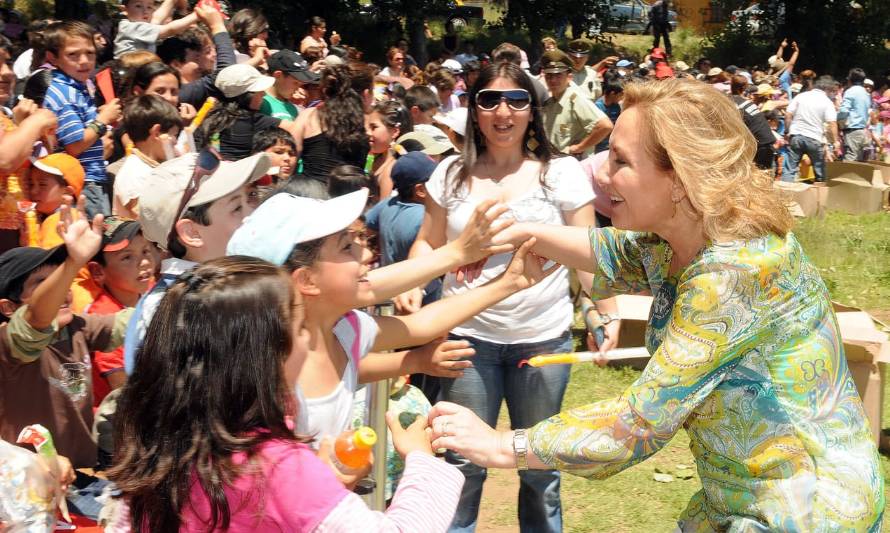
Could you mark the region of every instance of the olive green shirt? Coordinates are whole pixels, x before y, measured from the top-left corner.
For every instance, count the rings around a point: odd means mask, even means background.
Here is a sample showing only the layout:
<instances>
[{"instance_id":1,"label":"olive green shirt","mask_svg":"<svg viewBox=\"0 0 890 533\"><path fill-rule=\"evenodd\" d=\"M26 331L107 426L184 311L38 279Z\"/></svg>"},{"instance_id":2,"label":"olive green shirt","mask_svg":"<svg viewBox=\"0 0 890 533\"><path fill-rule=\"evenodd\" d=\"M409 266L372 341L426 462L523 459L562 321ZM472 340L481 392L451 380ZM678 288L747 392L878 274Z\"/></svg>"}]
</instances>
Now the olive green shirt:
<instances>
[{"instance_id":1,"label":"olive green shirt","mask_svg":"<svg viewBox=\"0 0 890 533\"><path fill-rule=\"evenodd\" d=\"M580 91L593 101L597 100L602 94L602 85L598 73L590 66L585 65L581 70L572 72L572 83L577 86Z\"/></svg>"},{"instance_id":2,"label":"olive green shirt","mask_svg":"<svg viewBox=\"0 0 890 533\"><path fill-rule=\"evenodd\" d=\"M552 97L546 100L543 107L543 113L545 130L550 141L560 152L567 153L570 146L579 142L588 135L599 120L608 117L577 87L570 84L558 100ZM585 156L593 153L593 145L584 154Z\"/></svg>"}]
</instances>

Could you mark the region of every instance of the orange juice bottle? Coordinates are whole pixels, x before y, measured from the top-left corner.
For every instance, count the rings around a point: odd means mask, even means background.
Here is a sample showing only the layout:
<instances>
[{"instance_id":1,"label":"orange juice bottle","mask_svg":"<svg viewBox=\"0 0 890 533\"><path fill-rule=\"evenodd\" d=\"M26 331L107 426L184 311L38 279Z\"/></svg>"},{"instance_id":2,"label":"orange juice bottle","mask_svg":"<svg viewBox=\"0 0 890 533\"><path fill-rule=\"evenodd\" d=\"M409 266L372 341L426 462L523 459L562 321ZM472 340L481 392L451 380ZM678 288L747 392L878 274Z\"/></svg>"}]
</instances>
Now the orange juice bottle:
<instances>
[{"instance_id":1,"label":"orange juice bottle","mask_svg":"<svg viewBox=\"0 0 890 533\"><path fill-rule=\"evenodd\" d=\"M358 471L370 464L372 455L371 449L377 441L376 431L369 427L360 427L360 428L343 432L335 441L333 462L341 472L347 473Z\"/></svg>"}]
</instances>

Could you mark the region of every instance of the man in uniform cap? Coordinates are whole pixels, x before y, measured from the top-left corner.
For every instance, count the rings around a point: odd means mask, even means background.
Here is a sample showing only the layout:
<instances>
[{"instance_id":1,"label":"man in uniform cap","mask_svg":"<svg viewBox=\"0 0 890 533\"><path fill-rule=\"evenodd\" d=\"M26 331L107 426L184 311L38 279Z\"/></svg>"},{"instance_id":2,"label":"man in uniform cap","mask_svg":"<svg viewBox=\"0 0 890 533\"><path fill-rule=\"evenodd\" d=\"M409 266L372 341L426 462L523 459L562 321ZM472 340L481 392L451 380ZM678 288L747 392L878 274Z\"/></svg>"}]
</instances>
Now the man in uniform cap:
<instances>
[{"instance_id":1,"label":"man in uniform cap","mask_svg":"<svg viewBox=\"0 0 890 533\"><path fill-rule=\"evenodd\" d=\"M602 93L601 79L598 72L603 68L614 65L618 58L613 56L609 56L592 66L588 66L587 63L593 44L590 40L581 38L571 41L568 46L568 54L572 62L572 82L584 93L592 100L598 99Z\"/></svg>"},{"instance_id":2,"label":"man in uniform cap","mask_svg":"<svg viewBox=\"0 0 890 533\"><path fill-rule=\"evenodd\" d=\"M545 53L541 59L542 73L550 95L545 101L542 109L545 129L549 140L559 151L581 157L591 154L596 144L611 133L612 124L608 117L594 105L593 101L575 85L571 83L573 64L572 59L565 53L560 50L553 50Z\"/></svg>"}]
</instances>

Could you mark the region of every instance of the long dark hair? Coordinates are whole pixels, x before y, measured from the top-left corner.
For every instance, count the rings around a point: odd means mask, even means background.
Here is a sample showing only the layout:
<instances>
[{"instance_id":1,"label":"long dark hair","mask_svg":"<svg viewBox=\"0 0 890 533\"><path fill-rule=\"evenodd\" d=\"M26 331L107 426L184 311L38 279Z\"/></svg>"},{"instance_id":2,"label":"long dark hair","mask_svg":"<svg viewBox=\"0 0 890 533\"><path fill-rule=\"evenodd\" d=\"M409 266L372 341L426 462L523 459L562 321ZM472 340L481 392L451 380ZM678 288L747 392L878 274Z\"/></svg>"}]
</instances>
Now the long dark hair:
<instances>
[{"instance_id":1,"label":"long dark hair","mask_svg":"<svg viewBox=\"0 0 890 533\"><path fill-rule=\"evenodd\" d=\"M214 135L220 134L232 127L239 118L250 118L257 112L248 107L253 97L253 93L247 92L232 98L225 98L221 93L217 95L218 101L207 115L205 119L195 132L195 139L200 149L212 143Z\"/></svg>"},{"instance_id":2,"label":"long dark hair","mask_svg":"<svg viewBox=\"0 0 890 533\"><path fill-rule=\"evenodd\" d=\"M264 32L269 31L269 25L265 16L260 12L251 8L243 8L234 14L228 24L232 40L237 50L243 53L248 53L249 45L249 41Z\"/></svg>"},{"instance_id":3,"label":"long dark hair","mask_svg":"<svg viewBox=\"0 0 890 533\"><path fill-rule=\"evenodd\" d=\"M258 259L235 256L212 260L181 276L167 291L150 325L134 371L121 395L115 425L115 464L107 473L128 500L133 531L179 531L182 510L188 503L192 485L197 481L211 503L208 530L228 529L232 511L223 489L241 474L241 469L232 463L232 453L255 453L259 444L272 439L307 441L295 436L287 427L284 416L293 414L295 407L284 377L284 364L291 352L293 295L288 275L281 269Z\"/></svg>"},{"instance_id":4,"label":"long dark hair","mask_svg":"<svg viewBox=\"0 0 890 533\"><path fill-rule=\"evenodd\" d=\"M478 117L475 103L477 92L486 88L497 78L509 80L530 93L532 114L530 123L523 136L522 149L525 157L541 162L540 182L546 188L545 177L550 160L559 155L558 151L552 146L545 133L541 108L542 102L538 102L538 95L530 78L520 67L511 63L503 62L490 65L481 70L478 78L470 90L466 132L462 153L448 168L448 176L454 176L453 171L458 170L453 190L456 194L469 179L471 169L475 164L479 155L485 151L485 140L478 126Z\"/></svg>"},{"instance_id":5,"label":"long dark hair","mask_svg":"<svg viewBox=\"0 0 890 533\"><path fill-rule=\"evenodd\" d=\"M364 108L363 91L372 89L373 77L366 63L349 63L344 65L335 65L324 70L321 81L321 87L324 103L319 109L318 114L321 128L341 153L348 153L359 145L367 147L368 139L364 127Z\"/></svg>"},{"instance_id":6,"label":"long dark hair","mask_svg":"<svg viewBox=\"0 0 890 533\"><path fill-rule=\"evenodd\" d=\"M140 66L132 70L129 74L126 83L125 95L129 98L135 96L134 89L137 87L144 92L151 84L154 78L163 75L169 74L174 76L181 85L181 79L178 71L164 63L157 61L151 61Z\"/></svg>"}]
</instances>

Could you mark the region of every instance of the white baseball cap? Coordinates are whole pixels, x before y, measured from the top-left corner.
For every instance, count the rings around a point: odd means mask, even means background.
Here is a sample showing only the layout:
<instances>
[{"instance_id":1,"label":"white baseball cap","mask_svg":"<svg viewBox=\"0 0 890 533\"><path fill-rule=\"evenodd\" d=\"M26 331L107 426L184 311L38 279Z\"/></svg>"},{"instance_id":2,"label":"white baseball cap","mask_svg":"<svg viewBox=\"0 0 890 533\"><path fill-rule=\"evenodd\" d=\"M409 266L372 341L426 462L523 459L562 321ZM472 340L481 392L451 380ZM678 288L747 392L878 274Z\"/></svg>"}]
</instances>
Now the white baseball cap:
<instances>
[{"instance_id":1,"label":"white baseball cap","mask_svg":"<svg viewBox=\"0 0 890 533\"><path fill-rule=\"evenodd\" d=\"M463 73L463 68L460 62L454 59L448 59L443 61L441 65L444 68L449 70L453 74L459 74Z\"/></svg>"},{"instance_id":2,"label":"white baseball cap","mask_svg":"<svg viewBox=\"0 0 890 533\"><path fill-rule=\"evenodd\" d=\"M199 154L193 152L167 161L152 170L144 182L145 186L139 195L139 214L143 235L149 240L166 249L168 245L168 235L181 214L177 210L194 172ZM193 207L211 202L230 194L249 182L258 179L267 174L270 164L270 158L264 153L260 153L235 162L222 161L214 172L201 180L197 191L185 207Z\"/></svg>"},{"instance_id":3,"label":"white baseball cap","mask_svg":"<svg viewBox=\"0 0 890 533\"><path fill-rule=\"evenodd\" d=\"M280 193L276 194L261 204L243 223L232 236L227 245L227 255L241 255L259 258L277 265L283 265L291 253L295 245L332 235L346 228L360 217L366 206L369 192L367 187L326 201Z\"/></svg>"},{"instance_id":4,"label":"white baseball cap","mask_svg":"<svg viewBox=\"0 0 890 533\"><path fill-rule=\"evenodd\" d=\"M464 136L466 129L468 113L468 109L464 107L458 107L445 114L436 114L433 118L433 120L446 126L459 135Z\"/></svg>"},{"instance_id":5,"label":"white baseball cap","mask_svg":"<svg viewBox=\"0 0 890 533\"><path fill-rule=\"evenodd\" d=\"M261 74L254 66L244 63L227 66L218 72L214 85L228 98L233 98L248 92L264 92L275 84L275 78Z\"/></svg>"}]
</instances>

